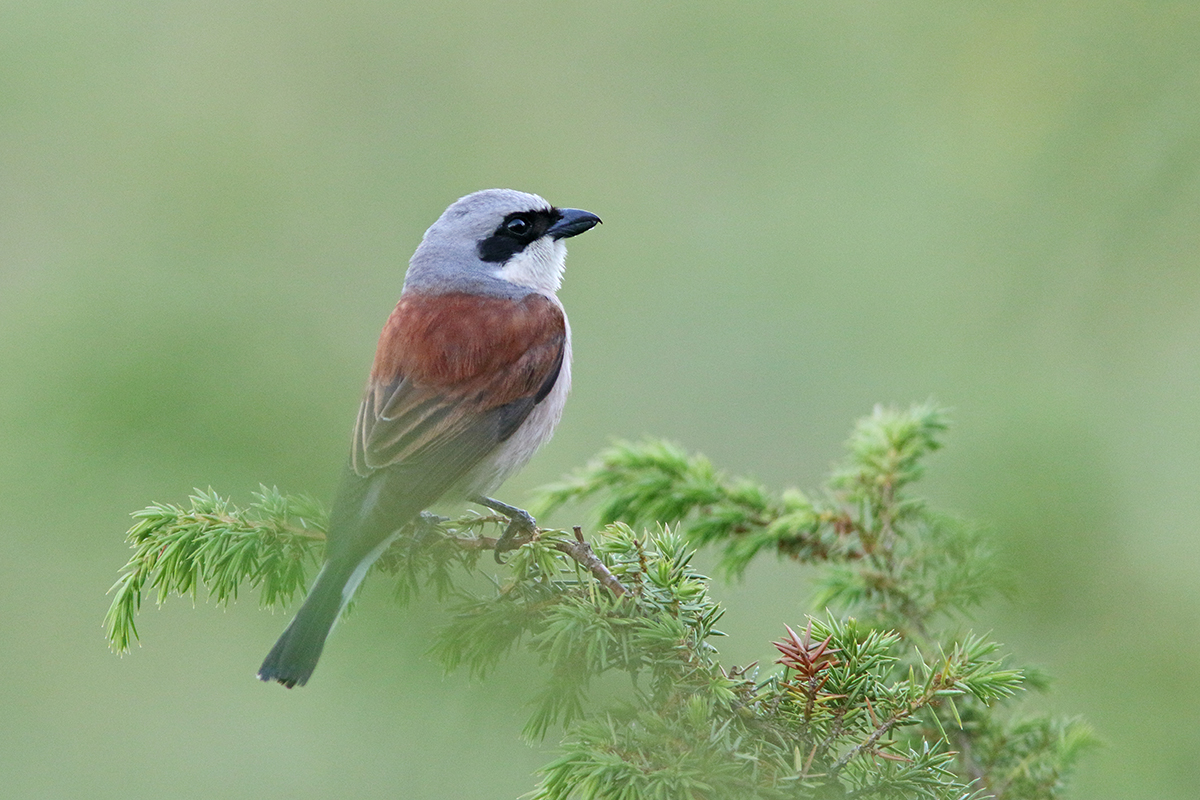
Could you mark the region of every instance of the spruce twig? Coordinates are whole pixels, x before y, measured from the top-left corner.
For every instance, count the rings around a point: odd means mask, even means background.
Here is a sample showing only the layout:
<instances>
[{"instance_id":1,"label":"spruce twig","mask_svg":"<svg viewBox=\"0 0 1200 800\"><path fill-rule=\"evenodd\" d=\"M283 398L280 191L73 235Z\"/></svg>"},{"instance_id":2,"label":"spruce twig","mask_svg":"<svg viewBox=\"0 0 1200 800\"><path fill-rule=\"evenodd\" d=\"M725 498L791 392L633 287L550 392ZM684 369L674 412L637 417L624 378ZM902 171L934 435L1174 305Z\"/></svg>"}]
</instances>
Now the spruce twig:
<instances>
[{"instance_id":1,"label":"spruce twig","mask_svg":"<svg viewBox=\"0 0 1200 800\"><path fill-rule=\"evenodd\" d=\"M1077 719L1021 715L1013 702L1037 674L1004 665L998 643L960 629L964 613L1004 590L982 529L930 508L912 491L946 431L946 412L927 402L904 410L879 407L854 427L844 460L819 492L773 491L753 481L723 474L704 458L663 442L619 443L558 485L544 489L539 517L551 508L582 501L597 503L602 526L587 541L582 529L539 529L516 539L504 573L483 593L471 578L506 518L481 515L415 521L379 559L373 573L390 577L402 602L427 585L458 605L430 651L448 670L462 667L481 679L518 645L542 665L530 677L533 711L523 733L536 740L561 727L560 755L542 769L534 800L648 797L741 798L901 797L946 800L990 796L1005 800L1057 800L1080 756L1095 744L1094 733ZM201 589L220 604L256 588L262 605L276 607L295 601L320 559L326 516L317 503L264 488L242 509L211 491L195 492L188 505L159 504L138 512L128 538L134 552L116 584L106 623L111 645L121 652L138 636L134 621L144 592L197 596ZM813 605L825 613L780 624L777 669L722 665L715 643L723 611L708 579L691 565L697 547L716 547L718 570L739 576L758 554L768 552L814 567L818 589ZM609 701L593 698L591 685L607 675ZM613 676L627 676L624 693Z\"/></svg>"}]
</instances>

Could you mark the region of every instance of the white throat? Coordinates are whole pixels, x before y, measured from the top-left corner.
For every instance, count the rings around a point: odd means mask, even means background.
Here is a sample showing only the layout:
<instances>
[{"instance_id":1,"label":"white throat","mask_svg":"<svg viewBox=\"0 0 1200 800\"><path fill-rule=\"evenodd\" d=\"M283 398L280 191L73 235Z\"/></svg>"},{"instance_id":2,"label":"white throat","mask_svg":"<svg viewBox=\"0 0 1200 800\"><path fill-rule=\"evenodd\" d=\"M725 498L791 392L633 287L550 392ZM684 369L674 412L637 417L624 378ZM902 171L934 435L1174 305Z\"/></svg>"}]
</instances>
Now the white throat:
<instances>
[{"instance_id":1,"label":"white throat","mask_svg":"<svg viewBox=\"0 0 1200 800\"><path fill-rule=\"evenodd\" d=\"M508 260L497 272L497 277L514 284L531 289L542 294L553 296L561 286L565 264L566 246L564 242L546 236L531 243L520 252Z\"/></svg>"}]
</instances>

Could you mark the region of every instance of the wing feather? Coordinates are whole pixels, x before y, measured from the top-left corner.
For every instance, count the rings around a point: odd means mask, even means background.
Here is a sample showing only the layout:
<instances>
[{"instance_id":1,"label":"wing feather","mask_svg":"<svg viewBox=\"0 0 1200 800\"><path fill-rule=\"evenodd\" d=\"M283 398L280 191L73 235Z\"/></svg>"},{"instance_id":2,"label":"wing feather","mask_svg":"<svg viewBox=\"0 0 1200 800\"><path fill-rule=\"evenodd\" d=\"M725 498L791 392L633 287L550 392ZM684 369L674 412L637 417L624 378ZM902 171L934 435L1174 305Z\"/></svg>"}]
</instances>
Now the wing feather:
<instances>
[{"instance_id":1,"label":"wing feather","mask_svg":"<svg viewBox=\"0 0 1200 800\"><path fill-rule=\"evenodd\" d=\"M327 554L332 559L355 564L390 533L436 501L517 430L536 405L547 397L562 370L566 349L566 323L560 305L536 293L521 300L460 295L404 295L381 333L371 377L359 408L347 468L331 513Z\"/></svg>"},{"instance_id":2,"label":"wing feather","mask_svg":"<svg viewBox=\"0 0 1200 800\"><path fill-rule=\"evenodd\" d=\"M521 300L457 294L431 296L407 294L402 298L382 332L371 377L357 416L350 457L350 474L370 484L383 480L387 485L370 493L364 486L343 498L361 514L369 493L376 505L381 494L402 493L421 509L433 503L518 428L536 405L548 395L561 372L566 342L565 317L556 302L534 293ZM334 512L344 501L340 494Z\"/></svg>"}]
</instances>

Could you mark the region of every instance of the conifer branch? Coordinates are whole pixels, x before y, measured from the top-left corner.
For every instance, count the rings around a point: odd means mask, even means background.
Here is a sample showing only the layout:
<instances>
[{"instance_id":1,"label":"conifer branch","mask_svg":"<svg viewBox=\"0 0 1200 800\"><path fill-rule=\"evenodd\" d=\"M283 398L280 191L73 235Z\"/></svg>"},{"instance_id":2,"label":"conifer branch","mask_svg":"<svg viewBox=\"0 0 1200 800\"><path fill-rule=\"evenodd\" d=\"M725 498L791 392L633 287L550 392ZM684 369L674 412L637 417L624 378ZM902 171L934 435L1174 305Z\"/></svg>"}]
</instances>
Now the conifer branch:
<instances>
[{"instance_id":1,"label":"conifer branch","mask_svg":"<svg viewBox=\"0 0 1200 800\"><path fill-rule=\"evenodd\" d=\"M1037 674L1005 665L998 643L959 629L965 612L1005 590L982 529L927 507L912 491L946 430L946 412L927 402L905 410L878 408L855 426L845 458L819 492L777 491L718 471L707 459L662 442L618 443L569 478L542 491L538 514L581 502L596 504L601 525L586 540L582 530L540 529L516 538L502 578L483 594L467 576L481 570L480 555L495 547L506 518L472 514L454 520L425 516L409 525L376 563L371 579L391 579L401 603L427 587L457 604L430 652L449 670L463 668L482 680L513 648L522 647L543 665L524 734L534 740L561 729L560 755L542 769L534 800L651 797L740 798L898 797L955 800L982 798L1053 800L1063 796L1068 775L1096 738L1079 720L1017 714L1012 703L1026 685L1039 685ZM322 555L326 515L317 502L264 488L242 509L211 491L196 491L187 505L158 504L138 512L128 538L133 551L117 582L105 623L112 648L124 652L138 635L134 622L144 594L208 596L221 605L254 588L263 607L294 603ZM759 553L771 552L816 568L820 614L779 622L778 659L773 669L724 665L714 644L723 610L691 562L696 547L717 547L719 569L738 576ZM616 702L593 699L591 686L604 676L627 676L625 694Z\"/></svg>"},{"instance_id":2,"label":"conifer branch","mask_svg":"<svg viewBox=\"0 0 1200 800\"><path fill-rule=\"evenodd\" d=\"M574 540L559 540L554 542L555 548L568 556L585 568L589 570L599 583L619 598L629 592L624 586L609 570L606 565L597 558L591 547L585 540L580 526L573 526Z\"/></svg>"}]
</instances>

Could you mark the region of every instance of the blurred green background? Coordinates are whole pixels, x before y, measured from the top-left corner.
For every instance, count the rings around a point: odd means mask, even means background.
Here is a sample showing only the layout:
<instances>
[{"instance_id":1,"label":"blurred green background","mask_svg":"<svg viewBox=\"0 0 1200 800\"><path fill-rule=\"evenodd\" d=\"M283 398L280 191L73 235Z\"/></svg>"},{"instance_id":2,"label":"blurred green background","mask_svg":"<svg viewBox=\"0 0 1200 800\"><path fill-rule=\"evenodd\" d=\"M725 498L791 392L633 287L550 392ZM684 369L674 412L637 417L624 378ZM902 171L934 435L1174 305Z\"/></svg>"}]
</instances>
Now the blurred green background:
<instances>
[{"instance_id":1,"label":"blurred green background","mask_svg":"<svg viewBox=\"0 0 1200 800\"><path fill-rule=\"evenodd\" d=\"M3 797L516 797L549 756L520 742L529 665L517 658L484 686L441 671L423 652L441 612L433 603L397 610L383 585L368 585L358 613L339 630L311 686L291 693L253 680L253 670L287 620L245 601L227 611L178 599L140 616L144 645L123 659L108 653L100 625L133 509L210 485L244 502L260 482L330 498L379 327L396 300L406 262L424 229L460 194L506 185L600 213L604 226L574 241L564 293L576 339L576 385L557 439L501 495L517 503L618 436L662 435L773 485L817 485L856 418L876 403L937 398L955 408L956 426L923 487L940 505L989 522L1019 585L1016 599L981 612L977 624L1058 679L1042 706L1090 719L1107 745L1084 761L1074 798L1196 798L1200 741L1200 538L1196 535L1200 474L1200 3L1121 2L665 4L11 2L0 5L0 762ZM723 652L732 663L771 658L770 639L802 617L809 591L793 567L768 561L717 593L730 603Z\"/></svg>"}]
</instances>

